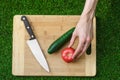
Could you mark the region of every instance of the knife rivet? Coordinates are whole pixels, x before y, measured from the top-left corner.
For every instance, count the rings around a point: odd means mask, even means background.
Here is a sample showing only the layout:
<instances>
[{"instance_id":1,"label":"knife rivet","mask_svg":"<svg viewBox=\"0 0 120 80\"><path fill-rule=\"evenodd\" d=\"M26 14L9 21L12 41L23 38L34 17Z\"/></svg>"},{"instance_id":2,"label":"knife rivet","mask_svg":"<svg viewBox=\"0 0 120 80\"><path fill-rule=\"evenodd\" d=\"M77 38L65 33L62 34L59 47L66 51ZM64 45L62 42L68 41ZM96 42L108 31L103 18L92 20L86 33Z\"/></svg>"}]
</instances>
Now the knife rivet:
<instances>
[{"instance_id":1,"label":"knife rivet","mask_svg":"<svg viewBox=\"0 0 120 80\"><path fill-rule=\"evenodd\" d=\"M31 35L32 38L35 36Z\"/></svg>"},{"instance_id":2,"label":"knife rivet","mask_svg":"<svg viewBox=\"0 0 120 80\"><path fill-rule=\"evenodd\" d=\"M29 26L27 26L27 29L29 29Z\"/></svg>"},{"instance_id":3,"label":"knife rivet","mask_svg":"<svg viewBox=\"0 0 120 80\"><path fill-rule=\"evenodd\" d=\"M24 20L25 20L24 16L23 19Z\"/></svg>"}]
</instances>

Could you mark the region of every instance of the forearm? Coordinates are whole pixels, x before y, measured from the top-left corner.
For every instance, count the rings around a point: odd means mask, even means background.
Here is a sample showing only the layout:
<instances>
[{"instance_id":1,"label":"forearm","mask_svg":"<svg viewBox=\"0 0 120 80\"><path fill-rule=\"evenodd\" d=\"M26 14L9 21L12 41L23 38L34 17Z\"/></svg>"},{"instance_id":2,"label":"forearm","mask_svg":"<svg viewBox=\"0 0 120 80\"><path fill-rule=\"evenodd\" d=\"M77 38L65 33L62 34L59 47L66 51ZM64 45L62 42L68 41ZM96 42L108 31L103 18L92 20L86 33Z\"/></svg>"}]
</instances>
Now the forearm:
<instances>
[{"instance_id":1,"label":"forearm","mask_svg":"<svg viewBox=\"0 0 120 80\"><path fill-rule=\"evenodd\" d=\"M82 13L81 16L87 16L89 18L93 18L94 16L96 7L98 0L86 0L84 8Z\"/></svg>"}]
</instances>

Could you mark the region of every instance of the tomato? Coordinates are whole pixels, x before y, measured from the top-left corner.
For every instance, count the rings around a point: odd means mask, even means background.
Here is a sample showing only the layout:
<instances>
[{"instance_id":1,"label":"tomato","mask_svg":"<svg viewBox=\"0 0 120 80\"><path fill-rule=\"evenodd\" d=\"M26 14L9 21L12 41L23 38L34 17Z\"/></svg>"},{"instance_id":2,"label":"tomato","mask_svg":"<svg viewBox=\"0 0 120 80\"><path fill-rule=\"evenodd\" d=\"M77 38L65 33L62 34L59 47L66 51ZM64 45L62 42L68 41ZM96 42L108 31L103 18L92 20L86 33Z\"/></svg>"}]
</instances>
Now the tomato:
<instances>
[{"instance_id":1,"label":"tomato","mask_svg":"<svg viewBox=\"0 0 120 80\"><path fill-rule=\"evenodd\" d=\"M63 60L68 63L73 61L72 55L73 56L75 50L72 48L66 48L62 50L61 55Z\"/></svg>"}]
</instances>

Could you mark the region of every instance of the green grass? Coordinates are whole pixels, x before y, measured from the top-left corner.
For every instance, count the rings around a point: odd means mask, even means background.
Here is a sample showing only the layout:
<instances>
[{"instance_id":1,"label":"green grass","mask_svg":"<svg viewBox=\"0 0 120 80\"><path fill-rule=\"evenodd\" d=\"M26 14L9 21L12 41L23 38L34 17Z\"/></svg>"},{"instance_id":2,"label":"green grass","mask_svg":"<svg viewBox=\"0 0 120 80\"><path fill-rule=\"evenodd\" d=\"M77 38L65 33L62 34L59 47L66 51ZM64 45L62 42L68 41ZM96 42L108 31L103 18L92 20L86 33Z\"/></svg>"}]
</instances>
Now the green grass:
<instances>
[{"instance_id":1,"label":"green grass","mask_svg":"<svg viewBox=\"0 0 120 80\"><path fill-rule=\"evenodd\" d=\"M120 80L120 21L120 7L119 9L120 1L118 0L99 0L96 11L97 21L97 75L94 77L86 77L88 78L82 77L16 77L12 75L12 38L13 20L13 16L15 15L22 14L26 14L33 15L31 14L42 15L80 15L83 9L84 4L85 0L0 0L0 80L24 80L22 79L29 80L45 80L70 80Z\"/></svg>"}]
</instances>

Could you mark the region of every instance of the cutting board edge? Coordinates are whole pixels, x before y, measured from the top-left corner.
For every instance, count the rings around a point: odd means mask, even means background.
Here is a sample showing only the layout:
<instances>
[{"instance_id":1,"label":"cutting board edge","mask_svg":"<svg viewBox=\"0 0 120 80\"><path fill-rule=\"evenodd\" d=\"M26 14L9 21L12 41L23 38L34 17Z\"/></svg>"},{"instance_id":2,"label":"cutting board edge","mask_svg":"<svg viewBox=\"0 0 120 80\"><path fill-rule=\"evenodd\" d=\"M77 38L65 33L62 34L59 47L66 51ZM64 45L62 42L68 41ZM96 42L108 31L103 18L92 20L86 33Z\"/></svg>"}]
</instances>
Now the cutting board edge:
<instances>
[{"instance_id":1,"label":"cutting board edge","mask_svg":"<svg viewBox=\"0 0 120 80\"><path fill-rule=\"evenodd\" d=\"M86 63L85 74L87 76L95 76L97 74L96 69L96 17L94 17L93 20L93 31L94 35L92 36L94 36L92 42L91 41L92 47L91 45L92 50L91 48L91 54L89 55L86 54L87 58L86 61L87 59ZM91 66L91 63L93 63L93 66ZM91 57L93 58L89 58L90 57ZM94 56L95 57L93 57L93 56ZM92 69L89 69L90 68Z\"/></svg>"},{"instance_id":2,"label":"cutting board edge","mask_svg":"<svg viewBox=\"0 0 120 80\"><path fill-rule=\"evenodd\" d=\"M23 47L24 45L23 46L20 45L19 46L17 46L18 44L17 44L17 41L19 41L18 37L17 37L18 35L22 35L22 38L25 38L24 34L25 35L25 32L24 32L25 30L23 30L23 28L20 28L20 24L18 28L18 24L19 24L20 20L16 20L19 17L19 18L22 17L20 15L16 15L13 17L13 33L12 32L13 40L12 40L12 43L13 45L12 46L13 48L12 48L12 73L13 75L21 75L24 74L24 55L21 54L21 53L19 53L18 51L23 50L24 51ZM16 56L18 57L18 56L20 56L20 59L22 59L22 60L16 59ZM23 40L20 40L20 42L24 42L24 39ZM14 30L19 29L18 32ZM18 48L19 46L21 46L21 49ZM22 29L23 33L20 33ZM17 51L15 52L15 49L17 49ZM17 66L17 65L21 65L21 66ZM16 39L13 38L16 37ZM15 27L15 26L17 26ZM18 47L16 48L16 47Z\"/></svg>"}]
</instances>

